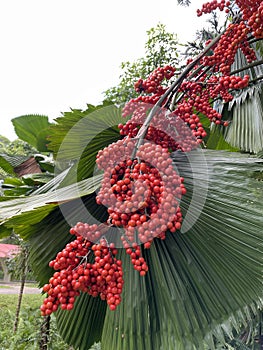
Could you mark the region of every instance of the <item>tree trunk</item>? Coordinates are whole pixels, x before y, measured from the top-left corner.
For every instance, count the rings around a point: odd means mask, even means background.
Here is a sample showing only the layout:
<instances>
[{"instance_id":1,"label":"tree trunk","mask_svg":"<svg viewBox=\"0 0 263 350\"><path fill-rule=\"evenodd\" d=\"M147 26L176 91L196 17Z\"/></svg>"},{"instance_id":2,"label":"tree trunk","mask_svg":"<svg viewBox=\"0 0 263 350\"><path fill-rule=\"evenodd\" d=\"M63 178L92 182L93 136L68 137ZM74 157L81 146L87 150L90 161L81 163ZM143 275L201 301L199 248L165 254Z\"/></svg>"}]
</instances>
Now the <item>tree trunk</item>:
<instances>
[{"instance_id":1,"label":"tree trunk","mask_svg":"<svg viewBox=\"0 0 263 350\"><path fill-rule=\"evenodd\" d=\"M25 284L27 267L27 254L26 250L22 250L21 253L22 255L21 260L22 258L21 265L22 266L21 273L21 281L20 290L18 298L18 304L17 304L15 320L14 327L14 332L16 332L18 327L19 319L19 317L21 306L23 294Z\"/></svg>"},{"instance_id":2,"label":"tree trunk","mask_svg":"<svg viewBox=\"0 0 263 350\"><path fill-rule=\"evenodd\" d=\"M263 319L263 312L261 311L259 311L260 316L259 319L259 349L262 350L263 350L263 333L262 335L263 331L262 329Z\"/></svg>"},{"instance_id":3,"label":"tree trunk","mask_svg":"<svg viewBox=\"0 0 263 350\"><path fill-rule=\"evenodd\" d=\"M41 338L39 344L39 349L42 350L46 350L48 349L48 345L50 329L50 315L46 316L45 316L41 325Z\"/></svg>"}]
</instances>

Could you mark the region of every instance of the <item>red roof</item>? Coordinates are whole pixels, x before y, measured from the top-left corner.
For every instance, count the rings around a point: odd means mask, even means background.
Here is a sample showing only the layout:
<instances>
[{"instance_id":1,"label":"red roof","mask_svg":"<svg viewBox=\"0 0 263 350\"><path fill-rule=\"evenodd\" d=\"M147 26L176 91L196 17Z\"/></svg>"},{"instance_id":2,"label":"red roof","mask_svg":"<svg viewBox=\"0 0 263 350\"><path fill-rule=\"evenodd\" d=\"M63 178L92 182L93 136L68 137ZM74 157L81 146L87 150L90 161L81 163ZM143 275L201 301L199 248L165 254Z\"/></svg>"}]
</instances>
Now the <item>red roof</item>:
<instances>
[{"instance_id":1,"label":"red roof","mask_svg":"<svg viewBox=\"0 0 263 350\"><path fill-rule=\"evenodd\" d=\"M20 251L20 247L18 245L8 244L0 244L0 258L4 258L11 257L11 256L16 254Z\"/></svg>"}]
</instances>

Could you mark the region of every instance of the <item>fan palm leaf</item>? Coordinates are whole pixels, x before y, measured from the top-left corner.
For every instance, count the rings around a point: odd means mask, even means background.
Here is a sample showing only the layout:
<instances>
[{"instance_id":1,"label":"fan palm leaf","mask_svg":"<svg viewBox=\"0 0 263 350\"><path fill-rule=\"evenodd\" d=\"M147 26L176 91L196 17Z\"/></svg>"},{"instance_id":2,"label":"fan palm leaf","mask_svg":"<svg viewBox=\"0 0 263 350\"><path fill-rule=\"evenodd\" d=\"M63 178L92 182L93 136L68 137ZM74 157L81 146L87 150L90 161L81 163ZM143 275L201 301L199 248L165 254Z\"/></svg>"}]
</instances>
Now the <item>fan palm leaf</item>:
<instances>
[{"instance_id":1,"label":"fan palm leaf","mask_svg":"<svg viewBox=\"0 0 263 350\"><path fill-rule=\"evenodd\" d=\"M65 180L62 185L73 183L84 179L93 175L95 168L95 163L97 152L105 147L110 143L117 141L120 137L119 131L117 125L123 122L121 114L121 109L109 103L105 103L98 106L88 105L88 109L84 111L76 110L64 113L64 116L56 119L57 124L50 128L49 142L49 149L53 151L58 164L71 164L71 168Z\"/></svg>"},{"instance_id":2,"label":"fan palm leaf","mask_svg":"<svg viewBox=\"0 0 263 350\"><path fill-rule=\"evenodd\" d=\"M235 61L231 68L233 72L237 71L236 75L244 76L246 73L251 77L252 85L242 91L234 93L234 99L228 104L217 104L217 108L222 112L223 110L223 118L231 121L228 127L224 131L225 140L232 146L249 153L257 153L263 150L263 110L262 104L263 100L262 89L262 84L263 68L262 64L243 69L248 65L246 59L242 52L239 50L235 58ZM261 60L262 42L257 43L252 45L256 51L258 60Z\"/></svg>"},{"instance_id":3,"label":"fan palm leaf","mask_svg":"<svg viewBox=\"0 0 263 350\"><path fill-rule=\"evenodd\" d=\"M244 324L247 318L261 306L262 300L262 183L255 180L252 176L253 172L261 168L261 160L227 152L207 151L205 155L206 165L200 163L200 158L193 153L192 157L179 153L173 155L174 165L184 179L188 191L182 200L181 205L185 216L190 211L189 219L193 224L187 232L174 234L168 233L165 241L156 239L149 250L144 250L143 254L149 266L149 271L145 277L141 277L132 268L128 257L122 249L119 253L123 263L125 283L122 302L114 312L108 310L104 303L87 295L80 296L75 308L71 312L59 311L57 315L58 327L66 341L82 350L87 349L95 341L102 340L102 349L133 349L144 350L148 348L159 349L204 349L204 340L212 350L215 337L224 342L225 335L231 336L232 327L239 328L241 319ZM104 220L106 216L105 208L96 205L94 193L83 198L86 207L91 216L87 218L87 211L81 211L78 202L71 201L60 206L64 214L66 205L68 210L67 223L58 209L53 209L39 222L31 222L30 215L32 210L6 221L4 227L14 227L17 232L31 243L31 257L35 271L41 284L46 283L52 272L48 264L71 238L68 232L70 226L81 220L89 221L93 217ZM203 201L204 205L198 217L194 218L199 206ZM199 193L198 201L193 200L195 190ZM209 178L208 187L204 181Z\"/></svg>"}]
</instances>

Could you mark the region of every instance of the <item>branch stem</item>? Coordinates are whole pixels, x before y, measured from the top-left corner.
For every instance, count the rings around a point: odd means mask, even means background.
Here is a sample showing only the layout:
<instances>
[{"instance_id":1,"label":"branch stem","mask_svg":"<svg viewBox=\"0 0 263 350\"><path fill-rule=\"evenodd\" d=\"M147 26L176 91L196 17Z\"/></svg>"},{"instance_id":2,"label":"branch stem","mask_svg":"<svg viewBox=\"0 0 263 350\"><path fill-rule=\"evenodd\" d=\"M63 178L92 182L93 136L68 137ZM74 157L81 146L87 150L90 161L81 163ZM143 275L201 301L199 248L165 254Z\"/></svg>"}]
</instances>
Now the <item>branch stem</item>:
<instances>
[{"instance_id":1,"label":"branch stem","mask_svg":"<svg viewBox=\"0 0 263 350\"><path fill-rule=\"evenodd\" d=\"M263 64L263 58L262 60L256 61L251 63L246 66L240 68L236 70L231 72L231 75L233 75L241 72L247 69L249 69L257 66Z\"/></svg>"}]
</instances>

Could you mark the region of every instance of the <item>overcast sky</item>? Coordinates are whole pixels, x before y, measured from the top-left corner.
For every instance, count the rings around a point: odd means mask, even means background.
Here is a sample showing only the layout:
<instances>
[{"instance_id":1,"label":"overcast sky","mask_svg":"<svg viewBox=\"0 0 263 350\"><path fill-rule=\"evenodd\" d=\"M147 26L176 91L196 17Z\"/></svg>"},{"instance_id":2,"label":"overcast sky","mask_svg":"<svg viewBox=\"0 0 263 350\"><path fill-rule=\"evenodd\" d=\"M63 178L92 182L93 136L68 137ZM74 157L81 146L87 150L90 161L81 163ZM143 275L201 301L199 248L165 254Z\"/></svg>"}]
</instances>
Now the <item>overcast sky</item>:
<instances>
[{"instance_id":1,"label":"overcast sky","mask_svg":"<svg viewBox=\"0 0 263 350\"><path fill-rule=\"evenodd\" d=\"M15 137L11 121L12 118L27 114L38 114L49 115L50 121L71 108L85 108L86 103L96 104L102 101L102 92L118 83L121 62L130 61L143 56L147 30L155 26L160 22L166 25L168 31L176 33L180 42L185 42L192 39L197 29L203 27L204 19L196 18L196 9L201 7L204 0L194 0L189 8L179 7L176 0L135 0L128 2L117 0L108 1L104 0L47 0L43 1L33 0L10 0L0 2L0 41L1 45L0 66L0 133L13 141Z\"/></svg>"}]
</instances>

